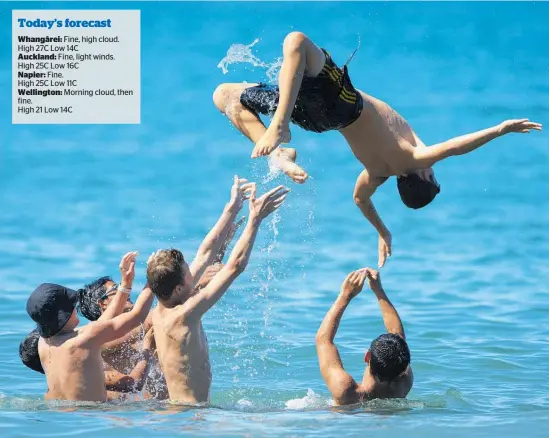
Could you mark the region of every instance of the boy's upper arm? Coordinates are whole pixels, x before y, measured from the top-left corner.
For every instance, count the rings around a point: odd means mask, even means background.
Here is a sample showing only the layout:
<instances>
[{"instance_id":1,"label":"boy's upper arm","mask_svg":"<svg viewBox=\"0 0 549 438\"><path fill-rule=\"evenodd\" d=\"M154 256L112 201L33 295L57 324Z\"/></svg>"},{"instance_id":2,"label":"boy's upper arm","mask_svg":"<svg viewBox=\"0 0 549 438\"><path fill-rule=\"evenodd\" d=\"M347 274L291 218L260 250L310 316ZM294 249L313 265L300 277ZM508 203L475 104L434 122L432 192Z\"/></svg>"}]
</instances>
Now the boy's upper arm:
<instances>
[{"instance_id":1,"label":"boy's upper arm","mask_svg":"<svg viewBox=\"0 0 549 438\"><path fill-rule=\"evenodd\" d=\"M87 325L80 332L83 337L81 341L100 347L107 343L115 340L125 335L134 327L129 325L136 316L130 312L109 320L100 321L98 320Z\"/></svg>"},{"instance_id":2,"label":"boy's upper arm","mask_svg":"<svg viewBox=\"0 0 549 438\"><path fill-rule=\"evenodd\" d=\"M339 404L351 404L359 401L357 390L358 386L355 380L344 369L337 347L331 342L317 343L317 350L320 368L322 376L335 402Z\"/></svg>"},{"instance_id":3,"label":"boy's upper arm","mask_svg":"<svg viewBox=\"0 0 549 438\"><path fill-rule=\"evenodd\" d=\"M222 297L234 280L238 277L239 273L238 269L230 263L228 263L213 277L209 284L187 300L185 303L180 306L181 311L181 316L186 317L190 316L199 318L203 315Z\"/></svg>"}]
</instances>

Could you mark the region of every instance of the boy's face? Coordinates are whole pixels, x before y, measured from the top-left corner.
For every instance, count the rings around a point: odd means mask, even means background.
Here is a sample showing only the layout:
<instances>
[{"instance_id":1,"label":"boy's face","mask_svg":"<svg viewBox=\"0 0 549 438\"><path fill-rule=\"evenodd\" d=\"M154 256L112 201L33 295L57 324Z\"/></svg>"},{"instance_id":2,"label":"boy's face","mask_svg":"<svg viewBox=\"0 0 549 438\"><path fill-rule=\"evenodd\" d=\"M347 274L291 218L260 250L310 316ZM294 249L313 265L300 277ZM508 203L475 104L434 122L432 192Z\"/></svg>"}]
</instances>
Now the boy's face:
<instances>
[{"instance_id":1,"label":"boy's face","mask_svg":"<svg viewBox=\"0 0 549 438\"><path fill-rule=\"evenodd\" d=\"M99 299L99 304L103 313L108 306L111 302L114 296L118 293L117 290L118 285L112 281L107 281L104 286L105 286L105 294ZM124 306L123 311L124 313L133 310L133 304L131 301L129 294L128 293L127 300Z\"/></svg>"},{"instance_id":2,"label":"boy's face","mask_svg":"<svg viewBox=\"0 0 549 438\"><path fill-rule=\"evenodd\" d=\"M77 309L75 308L72 313L71 317L65 326L67 328L70 330L72 330L77 327L80 321L78 317Z\"/></svg>"},{"instance_id":3,"label":"boy's face","mask_svg":"<svg viewBox=\"0 0 549 438\"><path fill-rule=\"evenodd\" d=\"M192 294L193 290L194 280L188 264L184 262L181 267L183 274L184 280L184 284L177 287L180 291L182 298L187 299Z\"/></svg>"}]
</instances>

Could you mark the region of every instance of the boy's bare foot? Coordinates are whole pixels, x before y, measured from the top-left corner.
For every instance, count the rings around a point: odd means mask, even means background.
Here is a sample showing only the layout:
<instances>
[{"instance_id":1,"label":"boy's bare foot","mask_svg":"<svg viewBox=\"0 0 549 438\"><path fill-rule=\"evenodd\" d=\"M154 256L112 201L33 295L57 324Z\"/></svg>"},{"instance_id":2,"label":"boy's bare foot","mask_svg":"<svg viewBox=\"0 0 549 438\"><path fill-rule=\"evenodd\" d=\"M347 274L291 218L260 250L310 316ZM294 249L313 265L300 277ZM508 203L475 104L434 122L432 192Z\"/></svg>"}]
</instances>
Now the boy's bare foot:
<instances>
[{"instance_id":1,"label":"boy's bare foot","mask_svg":"<svg viewBox=\"0 0 549 438\"><path fill-rule=\"evenodd\" d=\"M255 158L262 156L266 156L270 154L281 144L289 143L291 139L291 133L288 125L284 125L272 122L267 130L256 144L250 157Z\"/></svg>"},{"instance_id":2,"label":"boy's bare foot","mask_svg":"<svg viewBox=\"0 0 549 438\"><path fill-rule=\"evenodd\" d=\"M299 166L295 163L297 156L296 150L293 148L283 148L279 148L274 150L269 156L271 162L281 170L296 183L302 184L308 179L308 174Z\"/></svg>"}]
</instances>

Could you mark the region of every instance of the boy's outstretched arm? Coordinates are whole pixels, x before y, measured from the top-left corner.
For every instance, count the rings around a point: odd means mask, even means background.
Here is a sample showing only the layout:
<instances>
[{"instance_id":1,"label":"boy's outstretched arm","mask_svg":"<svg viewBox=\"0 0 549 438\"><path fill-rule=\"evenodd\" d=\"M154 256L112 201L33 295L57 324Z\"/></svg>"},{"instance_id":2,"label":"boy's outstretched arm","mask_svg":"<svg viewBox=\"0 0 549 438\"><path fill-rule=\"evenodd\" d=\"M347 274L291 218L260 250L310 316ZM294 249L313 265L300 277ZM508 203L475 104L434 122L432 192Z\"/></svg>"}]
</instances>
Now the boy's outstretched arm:
<instances>
[{"instance_id":1,"label":"boy's outstretched arm","mask_svg":"<svg viewBox=\"0 0 549 438\"><path fill-rule=\"evenodd\" d=\"M154 297L150 288L143 289L132 310L129 312L121 314L111 319L103 318L111 306L118 306L121 300L125 302L127 298L127 294L131 288L135 274L135 257L136 253L131 253L133 257L125 258L121 264L121 271L123 274L123 282L119 287L118 291L113 300L102 316L96 321L87 325L80 331L81 335L81 342L98 347L115 340L125 335L146 320Z\"/></svg>"},{"instance_id":2,"label":"boy's outstretched arm","mask_svg":"<svg viewBox=\"0 0 549 438\"><path fill-rule=\"evenodd\" d=\"M391 256L391 252L392 238L391 234L381 219L372 202L371 199L377 188L385 182L388 178L380 178L372 177L365 168L361 173L357 179L354 191L354 197L355 203L359 208L364 216L374 227L378 233L378 267L384 266L387 258Z\"/></svg>"},{"instance_id":3,"label":"boy's outstretched arm","mask_svg":"<svg viewBox=\"0 0 549 438\"><path fill-rule=\"evenodd\" d=\"M278 208L285 200L288 190L282 186L275 188L258 199L255 198L256 189L254 184L251 191L249 203L250 211L248 222L240 238L236 244L226 264L210 283L180 306L182 318L201 318L223 295L232 283L244 270L247 265L259 227L262 221Z\"/></svg>"},{"instance_id":4,"label":"boy's outstretched arm","mask_svg":"<svg viewBox=\"0 0 549 438\"><path fill-rule=\"evenodd\" d=\"M387 296L382 286L380 276L378 272L370 268L366 268L366 277L368 280L370 288L375 294L382 313L384 324L388 333L396 334L405 339L405 332L401 320L397 311Z\"/></svg>"},{"instance_id":5,"label":"boy's outstretched arm","mask_svg":"<svg viewBox=\"0 0 549 438\"><path fill-rule=\"evenodd\" d=\"M235 219L242 207L244 199L251 188L251 183L247 183L246 179L240 179L235 174L233 185L231 189L231 198L229 202L225 207L221 216L217 222L207 235L198 250L196 256L189 267L195 281L199 280L207 266L211 265L226 240Z\"/></svg>"},{"instance_id":6,"label":"boy's outstretched arm","mask_svg":"<svg viewBox=\"0 0 549 438\"><path fill-rule=\"evenodd\" d=\"M119 315L122 311L127 300L128 295L131 291L135 274L135 260L139 252L128 252L122 258L119 267L121 275L121 281L116 295L108 306L98 319L97 321L107 321Z\"/></svg>"},{"instance_id":7,"label":"boy's outstretched arm","mask_svg":"<svg viewBox=\"0 0 549 438\"><path fill-rule=\"evenodd\" d=\"M213 261L214 264L218 263L222 263L225 256L226 251L228 247L231 243L233 239L235 234L245 221L246 217L242 216L238 221L231 224L228 232L226 237Z\"/></svg>"},{"instance_id":8,"label":"boy's outstretched arm","mask_svg":"<svg viewBox=\"0 0 549 438\"><path fill-rule=\"evenodd\" d=\"M143 337L143 333L147 333L151 329L152 325L152 316L150 311L149 314L143 324L141 324L120 338L110 342L106 343L102 346L102 350L105 354L105 352L111 353L117 350L133 343L139 340ZM147 284L144 289L148 288Z\"/></svg>"},{"instance_id":9,"label":"boy's outstretched arm","mask_svg":"<svg viewBox=\"0 0 549 438\"><path fill-rule=\"evenodd\" d=\"M320 368L322 376L329 389L334 400L339 405L356 403L360 400L357 391L358 386L355 380L345 371L337 348L334 343L334 339L338 329L341 318L346 308L352 299L362 290L366 277L366 272L362 269L349 274L341 286L341 290L336 300L326 315L316 335L316 345Z\"/></svg>"},{"instance_id":10,"label":"boy's outstretched arm","mask_svg":"<svg viewBox=\"0 0 549 438\"><path fill-rule=\"evenodd\" d=\"M531 122L527 119L519 119L517 120L507 120L496 126L469 134L457 137L441 143L425 148L415 148L413 157L415 162L413 167L422 168L427 168L432 167L435 163L451 156L462 155L470 152L499 137L512 132L519 133L528 133L532 130L542 130L542 124Z\"/></svg>"},{"instance_id":11,"label":"boy's outstretched arm","mask_svg":"<svg viewBox=\"0 0 549 438\"><path fill-rule=\"evenodd\" d=\"M378 272L370 268L366 268L366 276L368 280L370 288L375 294L382 313L383 322L388 333L396 334L406 340L406 338L402 322L396 309L387 296L381 284L380 276ZM402 384L407 387L405 393L407 393L411 388L413 384L413 373L410 365L400 378L402 380Z\"/></svg>"}]
</instances>

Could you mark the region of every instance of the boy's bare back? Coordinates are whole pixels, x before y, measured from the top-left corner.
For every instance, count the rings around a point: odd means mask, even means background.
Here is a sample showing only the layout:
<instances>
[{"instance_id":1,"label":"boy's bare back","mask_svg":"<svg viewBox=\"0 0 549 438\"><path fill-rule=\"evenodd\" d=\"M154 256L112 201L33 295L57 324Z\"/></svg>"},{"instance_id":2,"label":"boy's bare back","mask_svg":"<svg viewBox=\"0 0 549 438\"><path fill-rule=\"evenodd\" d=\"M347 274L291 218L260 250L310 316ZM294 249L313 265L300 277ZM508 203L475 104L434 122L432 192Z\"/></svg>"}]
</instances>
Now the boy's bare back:
<instances>
[{"instance_id":1,"label":"boy's bare back","mask_svg":"<svg viewBox=\"0 0 549 438\"><path fill-rule=\"evenodd\" d=\"M76 310L77 292L55 284L41 284L31 295L27 303L27 312L36 323L40 337L38 345L38 354L47 379L48 387L47 399L58 399L76 401L107 401L107 393L105 383L104 365L101 355L102 346L123 336L144 321L150 309L153 297L150 289L143 290L134 307L130 312L120 314L133 284L136 252L125 254L120 264L122 280L114 299L98 320L76 331L79 321Z\"/></svg>"},{"instance_id":2,"label":"boy's bare back","mask_svg":"<svg viewBox=\"0 0 549 438\"><path fill-rule=\"evenodd\" d=\"M194 321L180 320L178 311L159 305L152 314L159 363L165 375L170 398L186 403L207 403L209 399L209 392L212 379L207 339L200 320Z\"/></svg>"},{"instance_id":3,"label":"boy's bare back","mask_svg":"<svg viewBox=\"0 0 549 438\"><path fill-rule=\"evenodd\" d=\"M48 399L97 401L101 402L106 400L105 380L101 355L101 349L86 344L80 331L74 331L63 335L59 335L52 339L48 340L41 338L39 342L39 356L45 372L49 389L48 394Z\"/></svg>"}]
</instances>

